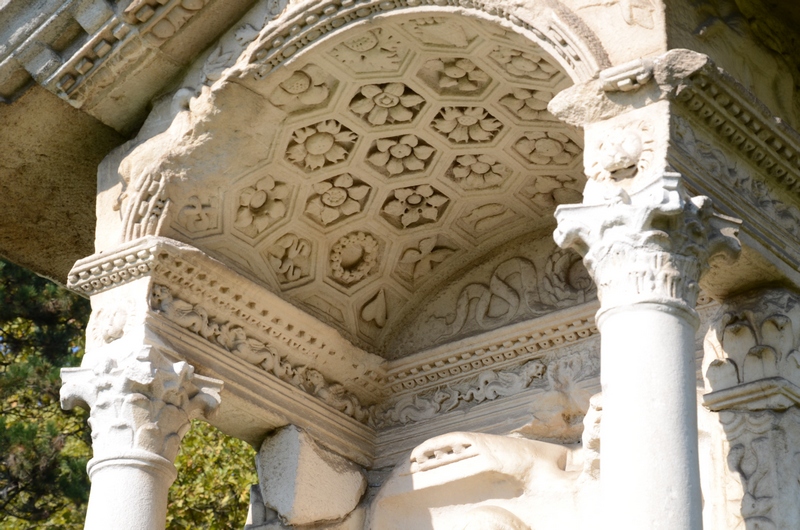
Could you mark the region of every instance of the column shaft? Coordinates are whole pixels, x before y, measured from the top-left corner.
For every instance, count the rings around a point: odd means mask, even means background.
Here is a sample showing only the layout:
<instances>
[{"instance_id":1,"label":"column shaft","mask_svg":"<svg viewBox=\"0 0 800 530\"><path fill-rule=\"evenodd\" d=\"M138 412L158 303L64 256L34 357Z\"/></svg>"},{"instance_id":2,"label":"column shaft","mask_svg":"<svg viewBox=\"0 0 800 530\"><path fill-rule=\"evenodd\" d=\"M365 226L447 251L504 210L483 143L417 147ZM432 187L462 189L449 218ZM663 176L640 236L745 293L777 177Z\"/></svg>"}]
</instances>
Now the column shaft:
<instances>
[{"instance_id":1,"label":"column shaft","mask_svg":"<svg viewBox=\"0 0 800 530\"><path fill-rule=\"evenodd\" d=\"M694 351L695 320L684 311L670 311L653 304L638 304L606 312L599 320L602 353L601 376L604 409L601 427L601 472L605 529L685 530L702 528L701 499L698 459Z\"/></svg>"},{"instance_id":2,"label":"column shaft","mask_svg":"<svg viewBox=\"0 0 800 530\"><path fill-rule=\"evenodd\" d=\"M113 527L128 530L162 530L165 526L168 492L177 475L176 470L170 461L156 455L150 455L133 453L104 460L94 459L87 465L92 484L84 530L106 530Z\"/></svg>"}]
</instances>

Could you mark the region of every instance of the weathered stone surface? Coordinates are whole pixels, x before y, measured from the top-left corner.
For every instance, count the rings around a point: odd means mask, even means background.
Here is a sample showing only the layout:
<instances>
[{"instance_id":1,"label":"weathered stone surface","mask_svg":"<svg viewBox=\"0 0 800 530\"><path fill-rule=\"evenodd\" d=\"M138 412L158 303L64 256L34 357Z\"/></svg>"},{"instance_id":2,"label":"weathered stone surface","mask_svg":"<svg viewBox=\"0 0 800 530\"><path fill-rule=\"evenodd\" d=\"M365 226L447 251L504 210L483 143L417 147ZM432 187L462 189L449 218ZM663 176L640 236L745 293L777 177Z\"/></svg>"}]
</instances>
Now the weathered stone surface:
<instances>
[{"instance_id":1,"label":"weathered stone surface","mask_svg":"<svg viewBox=\"0 0 800 530\"><path fill-rule=\"evenodd\" d=\"M348 515L356 506L366 490L366 480L360 468L351 462L321 447L308 435L294 426L289 426L268 437L262 444L256 459L262 498L267 506L277 511L283 521L290 525L303 525L341 519Z\"/></svg>"},{"instance_id":2,"label":"weathered stone surface","mask_svg":"<svg viewBox=\"0 0 800 530\"><path fill-rule=\"evenodd\" d=\"M123 141L123 137L110 128L76 109L40 87L33 87L12 105L0 104L0 141L4 147L0 161L0 207L4 213L4 220L0 225L0 255L63 284L74 262L94 249L96 178L98 164L109 151Z\"/></svg>"}]
</instances>

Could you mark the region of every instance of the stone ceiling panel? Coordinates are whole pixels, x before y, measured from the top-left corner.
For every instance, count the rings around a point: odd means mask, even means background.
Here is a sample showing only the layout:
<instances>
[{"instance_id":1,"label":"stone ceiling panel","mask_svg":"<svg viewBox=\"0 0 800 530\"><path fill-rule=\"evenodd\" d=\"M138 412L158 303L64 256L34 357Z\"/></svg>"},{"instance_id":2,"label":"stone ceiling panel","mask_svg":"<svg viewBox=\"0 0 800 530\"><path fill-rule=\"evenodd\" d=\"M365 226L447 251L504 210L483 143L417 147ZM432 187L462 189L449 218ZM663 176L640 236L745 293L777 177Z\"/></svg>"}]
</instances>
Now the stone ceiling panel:
<instances>
[{"instance_id":1,"label":"stone ceiling panel","mask_svg":"<svg viewBox=\"0 0 800 530\"><path fill-rule=\"evenodd\" d=\"M220 145L201 154L186 170L190 185L172 190L164 234L195 244L336 328L361 348L391 358L400 356L398 332L435 297L440 286L455 284L473 269L467 264L487 261L525 234L545 234L553 226L552 213L558 204L580 201L584 180L582 173L582 132L557 122L547 111L548 100L573 82L562 67L535 42L497 24L446 11L417 13L410 12L353 23L320 39L302 38L294 46L277 36L273 43L287 59L274 64L262 54L263 36L250 45L236 64L208 89L212 107L206 133L192 131L194 136ZM218 117L236 107L237 123ZM250 130L244 107L253 109Z\"/></svg>"}]
</instances>

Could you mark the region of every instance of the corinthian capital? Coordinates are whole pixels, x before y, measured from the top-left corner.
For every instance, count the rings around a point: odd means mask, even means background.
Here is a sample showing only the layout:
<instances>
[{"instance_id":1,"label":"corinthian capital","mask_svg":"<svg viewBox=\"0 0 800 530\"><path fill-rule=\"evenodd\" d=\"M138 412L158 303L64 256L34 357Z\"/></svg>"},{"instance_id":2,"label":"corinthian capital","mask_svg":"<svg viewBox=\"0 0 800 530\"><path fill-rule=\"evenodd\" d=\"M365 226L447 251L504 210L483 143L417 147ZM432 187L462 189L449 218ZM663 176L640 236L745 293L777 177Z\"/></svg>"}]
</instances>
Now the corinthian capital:
<instances>
[{"instance_id":1,"label":"corinthian capital","mask_svg":"<svg viewBox=\"0 0 800 530\"><path fill-rule=\"evenodd\" d=\"M76 406L84 406L91 409L89 423L92 429L93 447L95 459L142 451L160 456L172 462L177 455L182 438L189 428L191 419L210 416L215 412L220 402L221 381L194 374L194 367L184 362L171 362L154 346L125 347L124 341L119 341L87 355L81 368L66 368L61 371L62 380L61 399L62 408L70 409Z\"/></svg>"},{"instance_id":2,"label":"corinthian capital","mask_svg":"<svg viewBox=\"0 0 800 530\"><path fill-rule=\"evenodd\" d=\"M554 237L562 248L572 247L583 255L585 265L597 284L603 310L638 303L658 303L693 311L699 291L699 280L712 258L721 255L733 259L739 251L739 242L734 236L738 222L714 213L710 199L706 197L688 197L682 187L680 174L666 172L650 183L630 193L622 186L606 185L603 200L591 195L592 204L560 205L555 214L558 222Z\"/></svg>"}]
</instances>

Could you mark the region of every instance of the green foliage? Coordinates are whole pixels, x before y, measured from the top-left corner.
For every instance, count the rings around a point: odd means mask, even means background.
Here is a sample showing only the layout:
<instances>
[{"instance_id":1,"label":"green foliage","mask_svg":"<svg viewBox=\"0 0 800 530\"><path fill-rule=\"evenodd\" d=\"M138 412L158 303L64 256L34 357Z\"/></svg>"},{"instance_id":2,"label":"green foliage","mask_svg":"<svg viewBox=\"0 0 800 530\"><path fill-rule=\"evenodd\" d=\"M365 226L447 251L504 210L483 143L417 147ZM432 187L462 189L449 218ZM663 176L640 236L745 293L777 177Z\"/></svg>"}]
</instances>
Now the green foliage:
<instances>
[{"instance_id":1,"label":"green foliage","mask_svg":"<svg viewBox=\"0 0 800 530\"><path fill-rule=\"evenodd\" d=\"M249 500L249 485L257 483L254 461L255 451L245 442L227 437L219 431L200 421L195 421L181 444L181 452L176 460L178 478L170 490L167 529L201 528L213 530L221 529L242 528L246 519Z\"/></svg>"},{"instance_id":2,"label":"green foliage","mask_svg":"<svg viewBox=\"0 0 800 530\"><path fill-rule=\"evenodd\" d=\"M0 456L0 516L4 528L82 528L89 485L84 468L91 454L89 447L90 440L84 412L63 413L59 405L59 366L79 364L83 351L83 329L90 311L88 302L29 272L11 264L0 262Z\"/></svg>"},{"instance_id":3,"label":"green foliage","mask_svg":"<svg viewBox=\"0 0 800 530\"><path fill-rule=\"evenodd\" d=\"M60 366L79 366L84 350L84 331L90 312L88 301L15 265L0 261L0 526L5 530L52 528L69 530L82 528L89 492L86 464L91 456L91 440L86 411L64 412L59 407ZM185 438L176 465L180 475L170 491L168 528L224 529L242 527L246 518L249 486L257 481L253 463L254 451L245 443L228 437L204 423L196 422Z\"/></svg>"}]
</instances>

